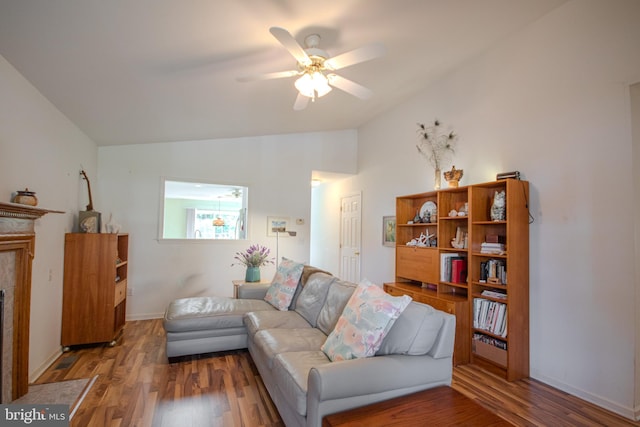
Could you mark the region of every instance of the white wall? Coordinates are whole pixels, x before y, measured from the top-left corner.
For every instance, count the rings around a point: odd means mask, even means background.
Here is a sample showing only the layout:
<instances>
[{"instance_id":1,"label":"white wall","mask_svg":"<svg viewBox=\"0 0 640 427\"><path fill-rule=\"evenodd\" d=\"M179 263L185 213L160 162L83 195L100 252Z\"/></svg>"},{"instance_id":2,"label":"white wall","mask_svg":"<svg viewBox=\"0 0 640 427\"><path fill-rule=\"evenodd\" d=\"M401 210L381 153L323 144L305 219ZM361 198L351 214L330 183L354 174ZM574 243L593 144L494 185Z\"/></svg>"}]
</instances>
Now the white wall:
<instances>
[{"instance_id":1,"label":"white wall","mask_svg":"<svg viewBox=\"0 0 640 427\"><path fill-rule=\"evenodd\" d=\"M341 194L363 190L363 276L378 283L391 280L394 274L393 252L380 244L381 217L394 211L394 196L432 190L434 172L416 153L416 123L438 118L461 135L454 165L465 170L461 184L491 181L499 171L520 170L531 184L531 212L536 221L530 226L530 288L531 376L632 418L638 391L634 391L636 324L636 295L638 284L634 266L639 255L634 250L634 184L631 135L629 85L640 78L640 25L640 2L629 0L610 2L595 0L573 0L510 38L410 100L359 129L358 176L336 183L324 205L331 206Z\"/></svg>"},{"instance_id":2,"label":"white wall","mask_svg":"<svg viewBox=\"0 0 640 427\"><path fill-rule=\"evenodd\" d=\"M632 135L633 143L633 172L634 194L634 212L640 212L640 82L631 86ZM635 409L636 419L640 419L640 308L640 273L640 263L635 263L635 273L636 293L635 298L636 314L636 339L635 376L636 380L635 387ZM635 248L636 260L639 253L640 255L640 216L635 215Z\"/></svg>"},{"instance_id":3,"label":"white wall","mask_svg":"<svg viewBox=\"0 0 640 427\"><path fill-rule=\"evenodd\" d=\"M103 147L99 148L99 196L109 202L97 207L107 218L111 212L115 221L123 226L123 231L130 233L129 274L128 284L135 292L127 300L127 314L130 319L162 316L168 302L176 298L205 294L232 296L232 280L245 277L242 266L231 267L234 253L247 248L250 242L268 246L276 255L276 237L267 237L267 216L282 216L291 218L291 230L297 231L296 237L279 237L279 255L303 262L309 262L311 183L312 170L354 174L356 167L357 143L355 130L333 132L296 134L234 139ZM163 176L249 186L249 241L222 241L158 242L157 238L161 180ZM264 278L272 278L276 268L272 266L261 269ZM297 218L304 219L304 225L294 224Z\"/></svg>"},{"instance_id":4,"label":"white wall","mask_svg":"<svg viewBox=\"0 0 640 427\"><path fill-rule=\"evenodd\" d=\"M83 209L87 202L86 187L79 174L82 164L91 179L95 177L97 162L97 147L90 139L63 115L12 67L4 58L0 56L0 150L0 199L5 202L11 202L12 193L26 187L35 192L39 202L38 207L65 211L67 214L48 214L36 221L36 248L33 262L29 369L31 380L35 379L60 351L64 233L72 230L79 210Z\"/></svg>"}]
</instances>

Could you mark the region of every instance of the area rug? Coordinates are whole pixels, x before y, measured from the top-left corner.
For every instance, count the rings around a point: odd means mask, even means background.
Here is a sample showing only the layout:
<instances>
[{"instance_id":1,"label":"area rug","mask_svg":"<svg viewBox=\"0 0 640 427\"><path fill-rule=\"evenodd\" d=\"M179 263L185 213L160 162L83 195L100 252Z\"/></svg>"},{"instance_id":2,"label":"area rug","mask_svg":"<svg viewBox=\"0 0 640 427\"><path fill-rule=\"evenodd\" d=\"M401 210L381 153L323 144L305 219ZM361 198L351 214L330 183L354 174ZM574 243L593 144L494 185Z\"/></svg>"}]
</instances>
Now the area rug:
<instances>
[{"instance_id":1,"label":"area rug","mask_svg":"<svg viewBox=\"0 0 640 427\"><path fill-rule=\"evenodd\" d=\"M12 402L12 404L60 404L69 405L69 419L71 419L98 377L73 380L50 383L29 385L27 394Z\"/></svg>"}]
</instances>

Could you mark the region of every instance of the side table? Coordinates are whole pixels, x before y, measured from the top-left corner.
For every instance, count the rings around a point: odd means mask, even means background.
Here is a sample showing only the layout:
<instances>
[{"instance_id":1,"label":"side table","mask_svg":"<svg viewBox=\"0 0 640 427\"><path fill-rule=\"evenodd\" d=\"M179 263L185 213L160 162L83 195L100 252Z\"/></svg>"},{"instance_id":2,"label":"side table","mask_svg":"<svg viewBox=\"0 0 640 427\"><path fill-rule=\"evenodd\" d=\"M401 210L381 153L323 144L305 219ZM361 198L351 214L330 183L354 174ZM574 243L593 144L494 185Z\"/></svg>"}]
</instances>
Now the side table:
<instances>
[{"instance_id":1,"label":"side table","mask_svg":"<svg viewBox=\"0 0 640 427\"><path fill-rule=\"evenodd\" d=\"M241 279L232 280L232 282L234 287L233 294L233 298L237 299L238 295L239 287L244 285L247 284L270 284L272 280L267 280L261 279L261 281L257 282L248 282L245 280Z\"/></svg>"}]
</instances>

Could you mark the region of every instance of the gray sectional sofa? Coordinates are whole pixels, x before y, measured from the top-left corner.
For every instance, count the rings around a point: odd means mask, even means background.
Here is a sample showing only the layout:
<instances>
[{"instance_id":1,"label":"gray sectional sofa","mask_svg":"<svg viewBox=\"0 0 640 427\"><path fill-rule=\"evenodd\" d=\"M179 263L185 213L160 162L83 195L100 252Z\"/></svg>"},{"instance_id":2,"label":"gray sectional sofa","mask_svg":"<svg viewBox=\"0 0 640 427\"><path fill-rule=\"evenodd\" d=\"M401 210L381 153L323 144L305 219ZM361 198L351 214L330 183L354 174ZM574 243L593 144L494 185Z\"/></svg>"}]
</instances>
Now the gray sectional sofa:
<instances>
[{"instance_id":1,"label":"gray sectional sofa","mask_svg":"<svg viewBox=\"0 0 640 427\"><path fill-rule=\"evenodd\" d=\"M211 297L202 297L177 300L170 304L165 314L164 323L167 335L167 353L169 357L242 348L248 348L266 387L282 418L287 426L307 426L320 427L325 415L442 385L450 385L452 376L452 360L455 331L455 317L424 304L411 302L392 325L375 356L332 362L320 348L335 326L357 285L343 281L325 272L313 272L303 275L289 310L281 312L262 300L268 286L241 286L238 299Z\"/></svg>"}]
</instances>

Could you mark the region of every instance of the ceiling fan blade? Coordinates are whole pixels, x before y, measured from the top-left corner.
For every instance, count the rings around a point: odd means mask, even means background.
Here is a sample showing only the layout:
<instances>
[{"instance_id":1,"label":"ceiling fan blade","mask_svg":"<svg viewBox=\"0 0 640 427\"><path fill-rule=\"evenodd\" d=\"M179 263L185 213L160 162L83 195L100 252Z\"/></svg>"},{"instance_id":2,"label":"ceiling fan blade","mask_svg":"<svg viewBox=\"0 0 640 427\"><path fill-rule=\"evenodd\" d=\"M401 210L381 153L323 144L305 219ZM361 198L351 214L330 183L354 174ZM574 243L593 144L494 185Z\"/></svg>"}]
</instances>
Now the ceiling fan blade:
<instances>
[{"instance_id":1,"label":"ceiling fan blade","mask_svg":"<svg viewBox=\"0 0 640 427\"><path fill-rule=\"evenodd\" d=\"M305 51L290 33L286 30L282 28L278 27L271 27L270 30L271 34L283 45L300 64L305 65L310 65L311 61L309 57Z\"/></svg>"},{"instance_id":2,"label":"ceiling fan blade","mask_svg":"<svg viewBox=\"0 0 640 427\"><path fill-rule=\"evenodd\" d=\"M284 71L276 72L261 74L250 75L239 77L238 76L237 81L241 82L245 82L263 80L282 78L296 76L300 73L295 70Z\"/></svg>"},{"instance_id":3,"label":"ceiling fan blade","mask_svg":"<svg viewBox=\"0 0 640 427\"><path fill-rule=\"evenodd\" d=\"M327 77L330 85L359 98L365 100L370 98L374 94L371 90L352 81L335 74L329 74Z\"/></svg>"},{"instance_id":4,"label":"ceiling fan blade","mask_svg":"<svg viewBox=\"0 0 640 427\"><path fill-rule=\"evenodd\" d=\"M364 46L328 59L324 63L325 67L332 70L336 70L370 60L377 58L384 55L386 51L383 45L378 43Z\"/></svg>"},{"instance_id":5,"label":"ceiling fan blade","mask_svg":"<svg viewBox=\"0 0 640 427\"><path fill-rule=\"evenodd\" d=\"M299 93L298 94L293 107L294 110L298 111L302 110L306 108L310 99L310 98Z\"/></svg>"}]
</instances>

